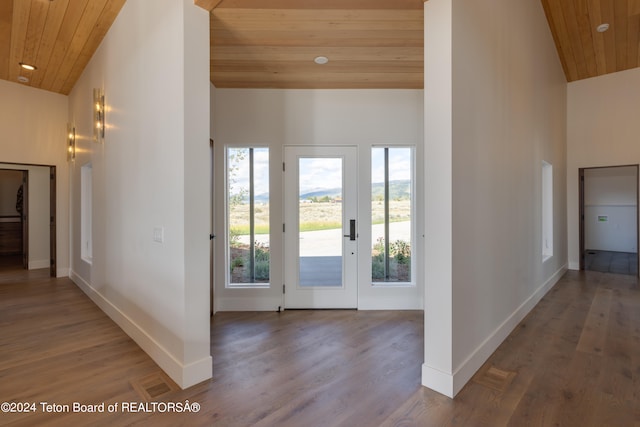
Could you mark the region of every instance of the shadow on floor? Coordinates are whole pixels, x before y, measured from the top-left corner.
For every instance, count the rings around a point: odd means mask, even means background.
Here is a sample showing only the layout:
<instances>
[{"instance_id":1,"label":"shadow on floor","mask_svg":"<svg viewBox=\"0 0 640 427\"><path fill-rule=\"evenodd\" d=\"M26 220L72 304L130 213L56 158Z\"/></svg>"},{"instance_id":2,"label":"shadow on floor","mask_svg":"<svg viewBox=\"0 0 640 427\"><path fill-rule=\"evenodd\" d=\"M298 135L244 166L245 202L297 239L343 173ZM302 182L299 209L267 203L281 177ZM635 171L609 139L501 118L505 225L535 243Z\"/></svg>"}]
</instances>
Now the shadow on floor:
<instances>
[{"instance_id":1,"label":"shadow on floor","mask_svg":"<svg viewBox=\"0 0 640 427\"><path fill-rule=\"evenodd\" d=\"M22 255L2 255L0 258L0 272L20 270L23 269L22 260Z\"/></svg>"}]
</instances>

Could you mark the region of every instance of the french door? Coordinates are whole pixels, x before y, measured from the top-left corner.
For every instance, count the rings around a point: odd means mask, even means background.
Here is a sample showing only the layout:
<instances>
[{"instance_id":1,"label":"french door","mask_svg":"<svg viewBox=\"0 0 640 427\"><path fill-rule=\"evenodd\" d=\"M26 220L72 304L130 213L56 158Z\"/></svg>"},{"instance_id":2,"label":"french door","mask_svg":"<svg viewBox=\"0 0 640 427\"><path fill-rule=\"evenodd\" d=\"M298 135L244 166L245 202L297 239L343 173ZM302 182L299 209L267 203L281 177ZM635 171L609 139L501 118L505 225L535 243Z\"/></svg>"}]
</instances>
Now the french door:
<instances>
[{"instance_id":1,"label":"french door","mask_svg":"<svg viewBox=\"0 0 640 427\"><path fill-rule=\"evenodd\" d=\"M357 240L358 236L357 211L357 148L350 146L286 146L284 153L285 164L284 173L284 247L285 308L357 308Z\"/></svg>"}]
</instances>

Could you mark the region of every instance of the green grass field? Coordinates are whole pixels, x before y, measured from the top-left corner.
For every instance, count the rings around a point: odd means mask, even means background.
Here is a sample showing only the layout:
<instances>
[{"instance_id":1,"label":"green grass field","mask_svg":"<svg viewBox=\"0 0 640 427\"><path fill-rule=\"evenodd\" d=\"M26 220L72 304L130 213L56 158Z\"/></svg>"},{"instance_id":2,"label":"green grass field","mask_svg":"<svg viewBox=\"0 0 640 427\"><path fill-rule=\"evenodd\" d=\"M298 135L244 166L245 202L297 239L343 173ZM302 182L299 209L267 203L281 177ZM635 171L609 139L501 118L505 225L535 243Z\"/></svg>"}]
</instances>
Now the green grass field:
<instances>
[{"instance_id":1,"label":"green grass field","mask_svg":"<svg viewBox=\"0 0 640 427\"><path fill-rule=\"evenodd\" d=\"M304 203L300 205L300 231L314 231L341 228L342 204L327 202L325 203ZM241 204L232 207L230 212L231 231L237 235L249 235L249 204ZM390 202L390 222L398 222L410 220L411 208L409 199ZM254 208L255 234L269 234L269 206L265 204L259 204ZM381 224L384 220L384 204L379 201L372 201L372 224Z\"/></svg>"}]
</instances>

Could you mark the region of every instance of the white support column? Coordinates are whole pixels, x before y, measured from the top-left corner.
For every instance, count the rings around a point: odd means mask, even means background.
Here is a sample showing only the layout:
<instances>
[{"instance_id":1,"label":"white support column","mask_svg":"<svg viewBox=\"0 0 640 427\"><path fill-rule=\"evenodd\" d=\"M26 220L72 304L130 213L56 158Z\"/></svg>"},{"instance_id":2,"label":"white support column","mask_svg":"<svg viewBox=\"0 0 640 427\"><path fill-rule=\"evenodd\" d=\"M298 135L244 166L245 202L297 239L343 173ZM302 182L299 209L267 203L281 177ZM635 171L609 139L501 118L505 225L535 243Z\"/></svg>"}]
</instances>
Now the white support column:
<instances>
[{"instance_id":1,"label":"white support column","mask_svg":"<svg viewBox=\"0 0 640 427\"><path fill-rule=\"evenodd\" d=\"M188 387L210 378L212 374L212 361L210 353L210 323L209 244L208 232L211 217L209 196L210 168L209 159L210 153L209 140L210 132L209 31L209 14L204 10L194 5L192 0L182 0L184 9L184 192L184 251L185 275L184 316L185 322L183 326L184 355L181 387Z\"/></svg>"},{"instance_id":2,"label":"white support column","mask_svg":"<svg viewBox=\"0 0 640 427\"><path fill-rule=\"evenodd\" d=\"M452 131L452 0L430 0L424 4L425 34L424 53L425 138L425 230L426 243L425 258L425 338L425 358L422 371L422 385L450 397L454 396L452 336L453 332L452 265Z\"/></svg>"}]
</instances>

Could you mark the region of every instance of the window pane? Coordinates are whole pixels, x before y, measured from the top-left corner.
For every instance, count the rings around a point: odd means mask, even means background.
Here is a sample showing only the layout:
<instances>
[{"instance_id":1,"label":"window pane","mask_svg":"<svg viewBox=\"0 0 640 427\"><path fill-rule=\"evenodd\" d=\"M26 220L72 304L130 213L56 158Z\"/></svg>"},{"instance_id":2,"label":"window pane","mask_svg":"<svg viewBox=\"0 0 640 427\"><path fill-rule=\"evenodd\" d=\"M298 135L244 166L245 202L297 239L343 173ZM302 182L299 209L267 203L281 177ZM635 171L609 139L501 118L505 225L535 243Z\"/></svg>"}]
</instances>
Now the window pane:
<instances>
[{"instance_id":1,"label":"window pane","mask_svg":"<svg viewBox=\"0 0 640 427\"><path fill-rule=\"evenodd\" d=\"M230 284L238 284L269 283L269 275L269 155L268 148L227 148L227 189L229 261Z\"/></svg>"},{"instance_id":2,"label":"window pane","mask_svg":"<svg viewBox=\"0 0 640 427\"><path fill-rule=\"evenodd\" d=\"M81 259L90 264L92 263L92 164L86 164L81 167L81 240Z\"/></svg>"},{"instance_id":3,"label":"window pane","mask_svg":"<svg viewBox=\"0 0 640 427\"><path fill-rule=\"evenodd\" d=\"M406 283L411 281L411 247L412 227L411 222L412 204L413 172L412 149L408 147L373 147L372 152L372 279L376 283L397 282Z\"/></svg>"},{"instance_id":4,"label":"window pane","mask_svg":"<svg viewBox=\"0 0 640 427\"><path fill-rule=\"evenodd\" d=\"M343 283L343 273L342 269L343 255L343 209L342 205L343 195L343 158L321 158L299 158L299 282L301 286L341 287Z\"/></svg>"},{"instance_id":5,"label":"window pane","mask_svg":"<svg viewBox=\"0 0 640 427\"><path fill-rule=\"evenodd\" d=\"M543 260L550 259L553 255L553 170L551 164L543 161L542 166L542 254Z\"/></svg>"}]
</instances>

